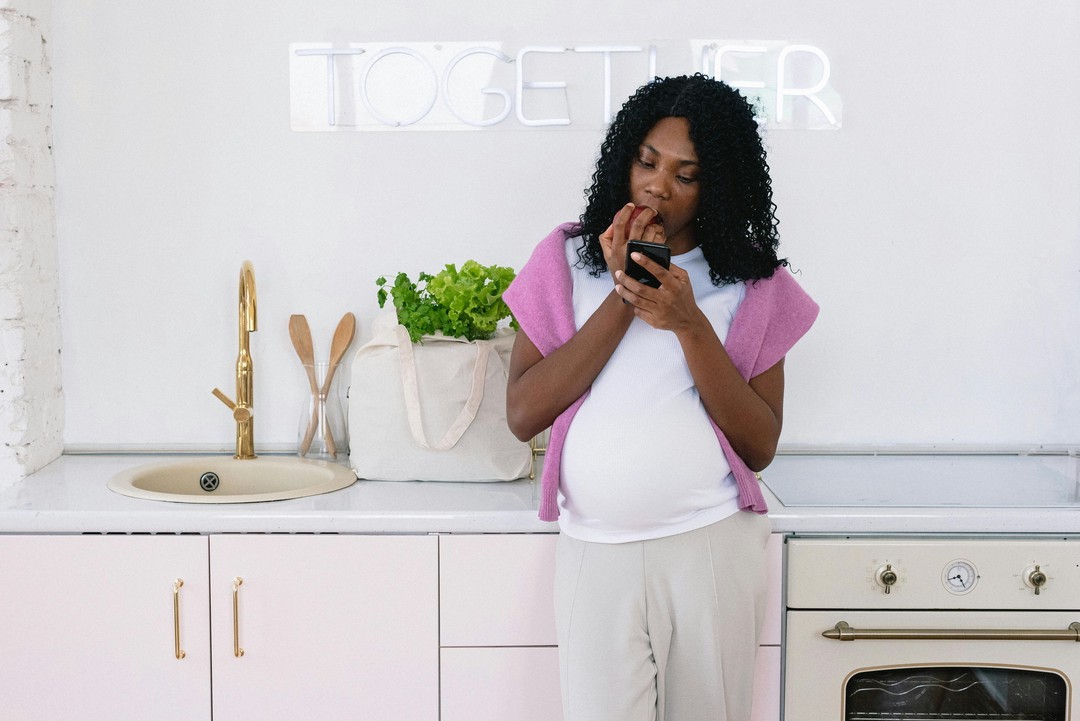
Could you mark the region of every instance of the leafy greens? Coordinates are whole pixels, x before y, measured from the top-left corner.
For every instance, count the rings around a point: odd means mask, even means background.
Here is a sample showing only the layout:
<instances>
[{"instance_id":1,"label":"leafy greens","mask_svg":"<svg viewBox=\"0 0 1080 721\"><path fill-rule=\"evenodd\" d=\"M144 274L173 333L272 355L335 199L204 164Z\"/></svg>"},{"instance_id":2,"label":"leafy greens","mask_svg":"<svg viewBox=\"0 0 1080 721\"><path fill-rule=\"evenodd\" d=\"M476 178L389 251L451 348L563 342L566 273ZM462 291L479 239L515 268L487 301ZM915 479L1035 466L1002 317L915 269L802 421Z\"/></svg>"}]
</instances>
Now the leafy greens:
<instances>
[{"instance_id":1,"label":"leafy greens","mask_svg":"<svg viewBox=\"0 0 1080 721\"><path fill-rule=\"evenodd\" d=\"M404 272L398 273L389 291L397 312L398 322L405 327L414 343L419 342L421 336L441 332L445 335L473 340L489 338L495 331L500 321L509 316L512 328L517 329L518 325L501 296L515 276L515 271L509 267L484 266L473 260L467 260L459 271L454 264L447 264L443 270L434 275L421 272L415 284ZM384 275L376 280L379 307L383 308L387 298L387 280Z\"/></svg>"}]
</instances>

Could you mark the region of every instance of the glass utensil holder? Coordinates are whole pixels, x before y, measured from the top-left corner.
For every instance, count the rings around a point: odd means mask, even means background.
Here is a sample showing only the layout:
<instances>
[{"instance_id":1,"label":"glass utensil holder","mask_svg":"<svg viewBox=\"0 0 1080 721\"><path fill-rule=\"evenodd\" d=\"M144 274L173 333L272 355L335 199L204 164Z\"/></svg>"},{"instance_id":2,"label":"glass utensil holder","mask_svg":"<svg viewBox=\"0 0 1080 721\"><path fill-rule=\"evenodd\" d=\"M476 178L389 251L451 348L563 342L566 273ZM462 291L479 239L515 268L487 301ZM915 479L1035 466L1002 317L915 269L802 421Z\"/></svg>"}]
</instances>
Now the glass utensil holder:
<instances>
[{"instance_id":1,"label":"glass utensil holder","mask_svg":"<svg viewBox=\"0 0 1080 721\"><path fill-rule=\"evenodd\" d=\"M347 428L340 398L337 392L336 372L329 387L325 384L331 365L326 361L304 366L306 377L315 379L315 388L310 388L302 406L298 426L298 456L321 460L336 460L345 458L348 454Z\"/></svg>"}]
</instances>

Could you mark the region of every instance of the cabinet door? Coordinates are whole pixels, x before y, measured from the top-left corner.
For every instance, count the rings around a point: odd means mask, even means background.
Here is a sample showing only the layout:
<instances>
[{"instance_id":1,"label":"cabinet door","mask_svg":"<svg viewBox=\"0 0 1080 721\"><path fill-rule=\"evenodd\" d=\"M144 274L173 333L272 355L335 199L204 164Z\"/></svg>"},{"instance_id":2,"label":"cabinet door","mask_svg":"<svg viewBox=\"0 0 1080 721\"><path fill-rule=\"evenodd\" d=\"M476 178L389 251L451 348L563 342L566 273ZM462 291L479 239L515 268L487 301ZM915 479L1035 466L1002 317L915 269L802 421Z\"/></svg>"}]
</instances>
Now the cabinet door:
<instances>
[{"instance_id":1,"label":"cabinet door","mask_svg":"<svg viewBox=\"0 0 1080 721\"><path fill-rule=\"evenodd\" d=\"M530 535L480 535L442 536L440 542L442 721L560 721L562 717L558 654L553 601L556 534Z\"/></svg>"},{"instance_id":2,"label":"cabinet door","mask_svg":"<svg viewBox=\"0 0 1080 721\"><path fill-rule=\"evenodd\" d=\"M779 646L762 646L758 648L755 666L755 680L751 721L780 721L781 670L781 650Z\"/></svg>"},{"instance_id":3,"label":"cabinet door","mask_svg":"<svg viewBox=\"0 0 1080 721\"><path fill-rule=\"evenodd\" d=\"M777 645L781 644L781 627L783 615L783 534L775 533L770 536L766 549L766 566L767 582L765 615L759 643L763 646Z\"/></svg>"},{"instance_id":4,"label":"cabinet door","mask_svg":"<svg viewBox=\"0 0 1080 721\"><path fill-rule=\"evenodd\" d=\"M234 536L211 536L213 693L214 721L321 719L363 719L367 721L435 721L438 717L438 638L437 537L418 536L258 535Z\"/></svg>"},{"instance_id":5,"label":"cabinet door","mask_svg":"<svg viewBox=\"0 0 1080 721\"><path fill-rule=\"evenodd\" d=\"M779 721L780 715L781 636L783 577L783 534L773 533L770 538L766 550L767 596L765 616L755 667L755 680L751 721Z\"/></svg>"},{"instance_id":6,"label":"cabinet door","mask_svg":"<svg viewBox=\"0 0 1080 721\"><path fill-rule=\"evenodd\" d=\"M556 534L522 534L517 535L461 535L443 536L440 541L441 627L441 646L556 646L557 639L553 600Z\"/></svg>"},{"instance_id":7,"label":"cabinet door","mask_svg":"<svg viewBox=\"0 0 1080 721\"><path fill-rule=\"evenodd\" d=\"M0 536L0 717L23 721L76 719L209 721L211 717L207 538L200 536ZM176 621L183 658L176 658Z\"/></svg>"},{"instance_id":8,"label":"cabinet door","mask_svg":"<svg viewBox=\"0 0 1080 721\"><path fill-rule=\"evenodd\" d=\"M559 675L558 647L505 648L444 648L441 653L442 685L442 721L563 721Z\"/></svg>"}]
</instances>

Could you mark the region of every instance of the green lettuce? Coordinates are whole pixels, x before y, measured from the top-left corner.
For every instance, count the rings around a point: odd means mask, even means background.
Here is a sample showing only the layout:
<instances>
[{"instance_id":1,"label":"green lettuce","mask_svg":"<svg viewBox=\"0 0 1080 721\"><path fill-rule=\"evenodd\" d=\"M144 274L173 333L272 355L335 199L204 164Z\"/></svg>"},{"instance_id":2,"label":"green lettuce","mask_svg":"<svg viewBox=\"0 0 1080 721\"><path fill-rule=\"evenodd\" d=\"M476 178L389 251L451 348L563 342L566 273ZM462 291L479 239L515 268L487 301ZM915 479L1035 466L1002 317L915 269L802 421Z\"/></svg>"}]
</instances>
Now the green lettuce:
<instances>
[{"instance_id":1,"label":"green lettuce","mask_svg":"<svg viewBox=\"0 0 1080 721\"><path fill-rule=\"evenodd\" d=\"M518 325L501 295L515 277L515 271L509 267L484 266L473 260L467 260L459 271L454 264L447 264L443 270L434 275L421 272L414 283L405 272L398 273L389 291L400 324L406 328L413 342L419 342L421 336L441 331L446 336L465 338L469 340L487 339L494 333L500 321L509 317L511 327L516 330ZM380 308L384 307L388 295L387 280L385 276L376 279L378 301Z\"/></svg>"}]
</instances>

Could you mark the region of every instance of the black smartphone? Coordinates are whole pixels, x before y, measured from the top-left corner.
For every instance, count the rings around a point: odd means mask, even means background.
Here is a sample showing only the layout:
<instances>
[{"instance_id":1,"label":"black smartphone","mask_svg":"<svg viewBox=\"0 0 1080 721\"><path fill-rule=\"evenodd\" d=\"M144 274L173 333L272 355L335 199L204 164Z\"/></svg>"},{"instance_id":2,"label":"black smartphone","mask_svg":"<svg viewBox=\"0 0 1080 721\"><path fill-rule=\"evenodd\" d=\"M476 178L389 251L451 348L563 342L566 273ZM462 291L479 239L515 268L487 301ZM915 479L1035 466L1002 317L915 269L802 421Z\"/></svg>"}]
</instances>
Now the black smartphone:
<instances>
[{"instance_id":1,"label":"black smartphone","mask_svg":"<svg viewBox=\"0 0 1080 721\"><path fill-rule=\"evenodd\" d=\"M628 276L649 287L657 288L661 285L657 278L643 268L631 258L631 254L635 252L641 253L662 266L666 269L670 267L670 260L671 254L670 247L664 244L652 243L639 240L630 240L627 244L627 255L625 271Z\"/></svg>"}]
</instances>

